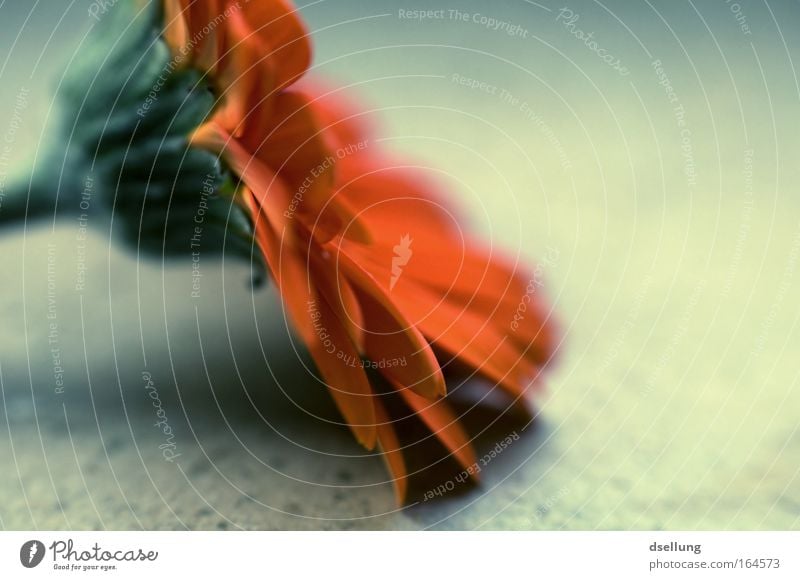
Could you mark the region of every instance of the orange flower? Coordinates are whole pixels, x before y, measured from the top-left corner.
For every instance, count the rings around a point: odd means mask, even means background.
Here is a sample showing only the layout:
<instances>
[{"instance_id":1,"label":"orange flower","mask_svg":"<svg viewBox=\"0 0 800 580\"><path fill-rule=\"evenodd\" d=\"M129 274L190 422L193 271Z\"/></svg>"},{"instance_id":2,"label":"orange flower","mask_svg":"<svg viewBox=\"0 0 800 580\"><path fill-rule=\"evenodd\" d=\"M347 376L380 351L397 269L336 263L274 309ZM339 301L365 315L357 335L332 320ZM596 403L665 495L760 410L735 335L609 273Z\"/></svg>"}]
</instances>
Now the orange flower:
<instances>
[{"instance_id":1,"label":"orange flower","mask_svg":"<svg viewBox=\"0 0 800 580\"><path fill-rule=\"evenodd\" d=\"M309 66L311 52L307 33L291 3L278 0L253 0L244 4L222 0L165 0L166 37L176 56L186 55L189 65L207 72L220 100L212 118L192 135L192 144L216 152L240 179L239 199L250 211L258 244L278 288L293 326L305 343L335 401L358 441L369 450L379 446L392 473L399 503L405 500L408 472L400 439L385 401L386 394L365 369L371 367L466 470L476 462L470 440L449 403L442 369L459 363L493 382L523 408L526 392L554 352L554 334L545 308L529 294L529 276L505 258L496 256L460 229L445 200L420 176L377 151L366 125L336 92L300 86L299 79ZM514 321L521 303L526 305L525 316Z\"/></svg>"}]
</instances>

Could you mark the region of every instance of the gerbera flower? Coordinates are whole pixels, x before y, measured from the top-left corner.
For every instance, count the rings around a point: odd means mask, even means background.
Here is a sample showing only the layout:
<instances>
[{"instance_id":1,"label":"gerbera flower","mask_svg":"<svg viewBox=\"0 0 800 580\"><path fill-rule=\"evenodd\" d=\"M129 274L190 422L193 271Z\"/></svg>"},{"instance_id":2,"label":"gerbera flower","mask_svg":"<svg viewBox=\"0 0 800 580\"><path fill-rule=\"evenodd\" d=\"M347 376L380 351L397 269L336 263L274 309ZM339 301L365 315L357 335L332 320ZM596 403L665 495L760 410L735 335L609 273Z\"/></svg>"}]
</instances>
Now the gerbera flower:
<instances>
[{"instance_id":1,"label":"gerbera flower","mask_svg":"<svg viewBox=\"0 0 800 580\"><path fill-rule=\"evenodd\" d=\"M195 39L191 62L213 76L222 103L216 114L193 135L192 143L218 153L241 180L241 198L251 213L258 245L278 286L292 324L305 343L340 410L359 442L369 450L377 445L385 455L395 481L399 501L405 497L406 469L400 444L389 414L363 366L350 363L366 358L465 469L476 462L469 439L448 404L442 366L456 358L493 382L519 402L553 352L553 334L537 301L514 333L510 327L529 280L508 262L487 252L477 241L465 236L447 209L447 204L424 180L376 151L356 112L345 108L334 90L326 93L300 88L296 82L310 63L309 36L291 3L275 0L239 4L221 1L166 0L167 38L178 55ZM229 15L211 37L204 37L201 29L220 14Z\"/></svg>"},{"instance_id":2,"label":"gerbera flower","mask_svg":"<svg viewBox=\"0 0 800 580\"><path fill-rule=\"evenodd\" d=\"M200 180L214 190L205 224L214 224L222 242L242 249L246 241L254 242L280 293L290 323L307 348L323 381L357 440L367 449L379 449L389 466L399 503L405 501L408 475L407 456L415 446L405 445L396 420L413 416L471 476L476 459L470 439L451 404L443 371L457 368L488 379L488 391L501 390L513 405L528 412L527 394L554 353L554 334L547 310L528 287L533 276L462 230L447 198L422 175L378 149L362 116L340 92L303 79L311 61L310 37L293 4L284 0L163 0L161 40L145 32L111 55L111 62L121 68L133 47L151 41L146 52L158 66L139 63L111 71L94 98L99 107L105 95L117 90L117 99L104 120L77 115L71 136L106 162L95 164L107 181L121 187L112 205L139 246L156 236L163 251L189 239L184 227L197 203ZM115 106L122 94L124 103L138 102L139 119L132 130L129 107ZM78 101L82 85L77 82L70 98Z\"/></svg>"}]
</instances>

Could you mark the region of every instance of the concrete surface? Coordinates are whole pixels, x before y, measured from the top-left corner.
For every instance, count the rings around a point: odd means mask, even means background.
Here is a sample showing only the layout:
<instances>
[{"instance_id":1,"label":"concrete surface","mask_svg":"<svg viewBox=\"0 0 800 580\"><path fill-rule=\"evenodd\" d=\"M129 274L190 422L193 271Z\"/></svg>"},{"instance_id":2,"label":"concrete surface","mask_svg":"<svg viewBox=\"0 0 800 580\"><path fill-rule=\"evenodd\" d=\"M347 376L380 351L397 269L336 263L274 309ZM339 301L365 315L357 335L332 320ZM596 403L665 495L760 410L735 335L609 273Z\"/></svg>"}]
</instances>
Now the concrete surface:
<instances>
[{"instance_id":1,"label":"concrete surface","mask_svg":"<svg viewBox=\"0 0 800 580\"><path fill-rule=\"evenodd\" d=\"M380 117L390 146L437 170L458 192L479 230L494 243L542 264L548 293L565 332L561 361L548 382L537 425L490 463L480 489L397 511L381 460L363 453L341 426L323 390L306 381L271 290L251 293L244 265L204 261L201 300L191 300L191 264L148 262L107 244L99 226L80 249L74 222L5 232L0 239L1 366L0 525L6 529L792 529L800 527L798 346L800 206L796 191L800 89L795 75L797 3L740 3L749 32L725 3L571 4L575 27L557 19L561 6L515 1L492 7L459 2L460 10L520 25L528 37L449 18L420 23L400 18L396 2L362 4L326 0L304 10L316 37L320 72L354 84ZM13 154L18 164L35 149L38 128L49 103L45 87L57 74L56 53L68 54L87 22L85 2L37 11L3 69L2 103L12 103L21 86L33 87ZM574 32L579 27L627 65L628 76L610 69ZM4 50L30 8L0 6ZM34 38L55 29L54 40L31 78L31 66L41 55ZM151 392L156 392L174 438L157 428ZM79 252L86 252L86 289L75 290ZM55 391L53 347L65 373L63 394ZM492 89L467 88L461 78L478 79ZM677 100L658 81L660 65ZM165 448L181 455L165 461ZM559 256L545 263L548 248Z\"/></svg>"}]
</instances>

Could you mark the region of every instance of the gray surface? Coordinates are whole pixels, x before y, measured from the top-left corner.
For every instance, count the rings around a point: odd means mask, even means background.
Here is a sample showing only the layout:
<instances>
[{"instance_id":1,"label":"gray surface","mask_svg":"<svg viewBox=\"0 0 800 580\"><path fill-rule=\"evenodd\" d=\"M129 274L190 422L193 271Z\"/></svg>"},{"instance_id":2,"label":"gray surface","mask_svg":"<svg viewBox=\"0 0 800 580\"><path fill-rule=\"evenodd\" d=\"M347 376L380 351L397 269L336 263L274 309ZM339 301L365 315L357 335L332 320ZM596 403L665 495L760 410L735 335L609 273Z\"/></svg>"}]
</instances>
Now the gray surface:
<instances>
[{"instance_id":1,"label":"gray surface","mask_svg":"<svg viewBox=\"0 0 800 580\"><path fill-rule=\"evenodd\" d=\"M714 37L689 4L657 6L670 28L646 5L633 13L621 3L610 4L631 31L596 5L575 3L581 26L629 63L630 77L616 75L554 21L554 14L522 2L497 7L493 15L524 25L536 39L519 39L452 21L417 24L386 15L363 23L336 24L365 15L355 4L330 0L306 11L318 40L318 60L326 73L358 84L394 139L385 143L445 172L485 236L536 263L553 247L560 258L545 268L549 295L565 332L562 358L542 399L539 425L491 462L482 487L465 495L396 512L381 460L364 454L337 421L325 392L304 380L271 292L250 293L244 266L205 261L201 303L190 299L191 265L160 265L108 247L98 230L88 246L87 290L75 292L75 224L6 233L0 240L0 263L6 282L0 292L3 425L0 448L0 523L4 528L247 529L303 528L700 529L799 528L798 346L797 264L800 239L796 182L798 89L791 62L798 45L787 29L783 41L765 4L742 3L753 35L744 35L726 5L697 6ZM47 243L57 244L55 293L59 334L67 383L64 394L54 394L48 330ZM677 122L649 62L663 60L688 116L697 185L687 184ZM530 105L553 131L572 165L567 169L548 132L516 107L451 82L454 71L505 89ZM181 455L175 463L165 462L158 447L163 442L140 374L151 371ZM18 138L13 155L30 154L41 112L47 109L46 66L36 74L25 140ZM31 67L4 70L3 97L10 103ZM770 2L776 21L786 24L799 16L796 3ZM745 178L745 150L754 149L752 189ZM371 5L369 14L396 13L397 6L382 2ZM11 62L31 62L38 53L13 52ZM37 25L48 32L61 15L54 13ZM383 78L413 73L443 78ZM8 17L0 38L20 21Z\"/></svg>"}]
</instances>

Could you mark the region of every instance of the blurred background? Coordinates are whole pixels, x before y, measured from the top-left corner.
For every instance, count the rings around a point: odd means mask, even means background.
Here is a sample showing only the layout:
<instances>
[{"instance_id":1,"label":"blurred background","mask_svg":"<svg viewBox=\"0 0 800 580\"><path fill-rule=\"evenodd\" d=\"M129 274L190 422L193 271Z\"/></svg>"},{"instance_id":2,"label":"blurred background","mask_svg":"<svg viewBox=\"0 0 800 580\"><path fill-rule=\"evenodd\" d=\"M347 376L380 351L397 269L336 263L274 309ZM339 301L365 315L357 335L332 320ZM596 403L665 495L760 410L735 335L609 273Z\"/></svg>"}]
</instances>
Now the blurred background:
<instances>
[{"instance_id":1,"label":"blurred background","mask_svg":"<svg viewBox=\"0 0 800 580\"><path fill-rule=\"evenodd\" d=\"M473 228L493 245L537 267L563 334L560 360L549 376L536 423L485 469L481 488L398 510L382 461L356 445L319 385L299 380L305 355L296 353L272 288L251 292L247 264L203 259L200 298L192 298L192 262L148 260L108 242L108 225L89 224L86 239L78 221L47 222L0 232L1 310L0 347L0 527L11 529L792 529L800 528L799 329L800 200L797 195L800 88L796 70L800 5L792 1L543 1L457 2L316 0L299 2L316 44L314 73L350 86L380 123L382 144L432 171L449 186ZM43 146L42 128L59 112L52 95L90 29L104 23L89 14L110 3L5 0L0 7L0 189L26 173ZM154 391L174 436L167 443L153 410Z\"/></svg>"}]
</instances>

